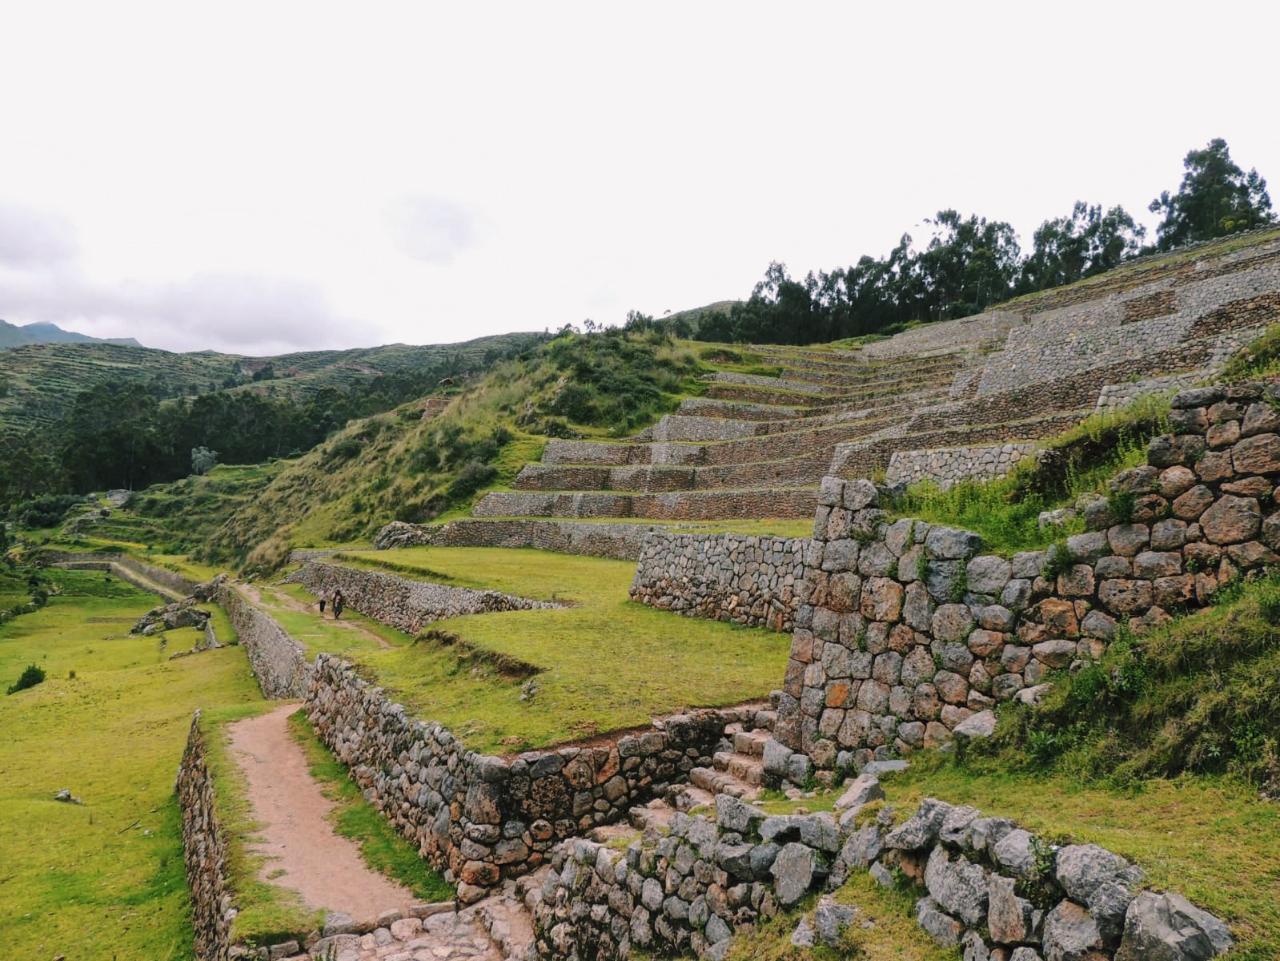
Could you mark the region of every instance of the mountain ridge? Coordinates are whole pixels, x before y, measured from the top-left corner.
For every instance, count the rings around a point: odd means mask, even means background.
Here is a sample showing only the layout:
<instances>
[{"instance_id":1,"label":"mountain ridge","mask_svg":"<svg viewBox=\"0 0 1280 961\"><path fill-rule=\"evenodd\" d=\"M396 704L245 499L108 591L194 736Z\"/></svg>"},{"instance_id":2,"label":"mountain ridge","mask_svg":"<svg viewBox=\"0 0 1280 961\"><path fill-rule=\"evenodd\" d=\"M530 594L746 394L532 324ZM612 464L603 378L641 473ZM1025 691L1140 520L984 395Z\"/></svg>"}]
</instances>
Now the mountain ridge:
<instances>
[{"instance_id":1,"label":"mountain ridge","mask_svg":"<svg viewBox=\"0 0 1280 961\"><path fill-rule=\"evenodd\" d=\"M77 332L64 329L55 324L47 322L36 322L24 325L16 325L0 319L0 349L29 345L64 343L103 343L117 346L144 347L141 343L134 338L99 338Z\"/></svg>"}]
</instances>

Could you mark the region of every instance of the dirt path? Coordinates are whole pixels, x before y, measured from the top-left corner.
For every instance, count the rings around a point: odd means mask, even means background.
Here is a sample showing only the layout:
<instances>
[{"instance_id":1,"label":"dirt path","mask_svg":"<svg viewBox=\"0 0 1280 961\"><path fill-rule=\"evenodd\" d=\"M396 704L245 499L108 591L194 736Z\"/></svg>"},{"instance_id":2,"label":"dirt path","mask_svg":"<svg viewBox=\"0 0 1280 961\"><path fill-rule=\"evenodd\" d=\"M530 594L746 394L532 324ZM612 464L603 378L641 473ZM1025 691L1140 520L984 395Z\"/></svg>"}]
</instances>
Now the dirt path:
<instances>
[{"instance_id":1,"label":"dirt path","mask_svg":"<svg viewBox=\"0 0 1280 961\"><path fill-rule=\"evenodd\" d=\"M310 907L347 914L358 921L376 919L383 911L404 910L414 899L410 891L368 868L353 842L336 834L325 817L333 806L309 774L303 748L290 736L286 721L301 705L290 702L260 716L242 720L229 725L231 754L245 775L253 819L262 825L260 842L253 849L268 858L262 869L263 880L297 891Z\"/></svg>"},{"instance_id":2,"label":"dirt path","mask_svg":"<svg viewBox=\"0 0 1280 961\"><path fill-rule=\"evenodd\" d=\"M264 601L262 591L255 585L241 582L240 587L255 603L265 606L277 605L297 612L320 616L316 606L298 600L285 592L269 587L264 588L271 596L271 601ZM382 649L390 649L394 647L381 636L355 621L332 620L330 617L327 621L342 629L353 631L369 639Z\"/></svg>"}]
</instances>

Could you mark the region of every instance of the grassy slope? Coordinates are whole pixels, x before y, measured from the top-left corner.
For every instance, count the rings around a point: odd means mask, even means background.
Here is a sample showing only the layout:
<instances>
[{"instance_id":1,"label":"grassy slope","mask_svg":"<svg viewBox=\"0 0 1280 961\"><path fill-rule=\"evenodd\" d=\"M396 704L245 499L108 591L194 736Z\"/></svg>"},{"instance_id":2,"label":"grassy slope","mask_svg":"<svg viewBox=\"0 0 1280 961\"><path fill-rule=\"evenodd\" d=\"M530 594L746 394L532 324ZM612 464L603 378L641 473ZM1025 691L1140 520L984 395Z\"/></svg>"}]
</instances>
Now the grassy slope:
<instances>
[{"instance_id":1,"label":"grassy slope","mask_svg":"<svg viewBox=\"0 0 1280 961\"><path fill-rule=\"evenodd\" d=\"M45 683L0 702L0 849L4 852L0 874L0 939L11 957L134 958L190 958L191 940L177 805L172 793L174 772L184 744L192 711L198 706L251 703L259 698L241 649L231 648L169 662L156 639L128 636L133 619L154 605L154 598L96 572L60 572L64 590L45 609L0 626L0 676L9 684L28 663L39 663L49 675ZM85 801L83 806L59 804L51 797L64 786ZM173 632L168 650L191 646L185 632Z\"/></svg>"},{"instance_id":2,"label":"grassy slope","mask_svg":"<svg viewBox=\"0 0 1280 961\"><path fill-rule=\"evenodd\" d=\"M553 610L516 611L457 618L432 624L433 629L458 635L471 646L545 669L534 678L539 690L531 701L519 700L523 678L504 676L481 658L460 657L456 648L430 640L382 651L364 647L350 654L419 716L440 720L478 749L509 752L592 736L598 733L648 723L650 716L689 706L723 705L765 696L781 679L790 644L786 635L675 615L630 602L626 595L635 569L632 563L527 550L415 548L372 555L428 578L470 587L487 587L537 598L570 601L576 606Z\"/></svg>"}]
</instances>

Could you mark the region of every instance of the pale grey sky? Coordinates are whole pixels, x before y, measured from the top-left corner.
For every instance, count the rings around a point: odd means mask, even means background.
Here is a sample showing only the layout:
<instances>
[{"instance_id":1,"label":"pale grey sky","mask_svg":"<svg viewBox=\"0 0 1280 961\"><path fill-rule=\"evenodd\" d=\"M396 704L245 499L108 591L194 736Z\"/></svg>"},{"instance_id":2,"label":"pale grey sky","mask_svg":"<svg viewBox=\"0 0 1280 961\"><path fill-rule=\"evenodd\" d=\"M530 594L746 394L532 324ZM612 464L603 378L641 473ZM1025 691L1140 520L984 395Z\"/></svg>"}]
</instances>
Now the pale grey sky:
<instances>
[{"instance_id":1,"label":"pale grey sky","mask_svg":"<svg viewBox=\"0 0 1280 961\"><path fill-rule=\"evenodd\" d=\"M748 2L544 3L83 2L6 3L0 26L0 314L13 323L45 320L98 336L134 336L155 347L265 352L403 341L423 344L591 319L619 323L630 307L656 314L747 293L772 258L799 273L884 253L905 230L923 237L922 219L947 206L1013 222L1026 245L1040 220L1068 212L1074 199L1124 206L1150 223L1145 204L1179 182L1185 151L1222 135L1239 163L1268 175L1280 201L1280 126L1275 119L1274 47L1280 14L1276 3L752 3Z\"/></svg>"}]
</instances>

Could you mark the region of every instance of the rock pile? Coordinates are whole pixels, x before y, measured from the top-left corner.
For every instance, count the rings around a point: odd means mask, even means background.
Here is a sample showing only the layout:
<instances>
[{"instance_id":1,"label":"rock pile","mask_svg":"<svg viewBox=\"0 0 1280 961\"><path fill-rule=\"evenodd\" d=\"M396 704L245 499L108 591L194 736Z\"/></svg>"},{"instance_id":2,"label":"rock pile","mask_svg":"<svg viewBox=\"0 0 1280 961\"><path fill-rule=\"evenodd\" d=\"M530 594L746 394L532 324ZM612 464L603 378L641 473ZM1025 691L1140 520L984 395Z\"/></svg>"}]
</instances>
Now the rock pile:
<instances>
[{"instance_id":1,"label":"rock pile","mask_svg":"<svg viewBox=\"0 0 1280 961\"><path fill-rule=\"evenodd\" d=\"M196 600L192 597L188 599L154 608L142 616L131 629L131 633L148 636L165 631L191 627L204 630L211 616L210 612L195 607Z\"/></svg>"}]
</instances>

